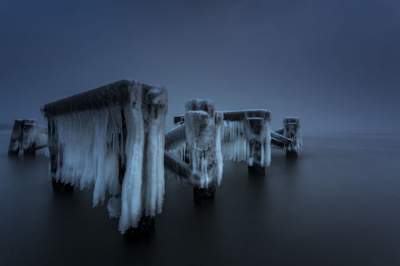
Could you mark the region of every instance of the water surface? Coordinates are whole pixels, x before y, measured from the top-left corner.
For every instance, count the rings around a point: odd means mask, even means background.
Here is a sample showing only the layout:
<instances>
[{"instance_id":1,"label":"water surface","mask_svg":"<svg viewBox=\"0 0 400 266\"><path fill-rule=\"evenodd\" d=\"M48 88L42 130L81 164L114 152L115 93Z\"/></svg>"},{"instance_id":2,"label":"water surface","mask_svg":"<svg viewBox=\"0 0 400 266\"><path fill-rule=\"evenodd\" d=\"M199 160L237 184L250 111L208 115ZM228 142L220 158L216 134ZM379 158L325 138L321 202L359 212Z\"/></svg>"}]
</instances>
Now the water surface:
<instances>
[{"instance_id":1,"label":"water surface","mask_svg":"<svg viewBox=\"0 0 400 266\"><path fill-rule=\"evenodd\" d=\"M400 147L400 141L394 136L371 136L358 135L317 138L305 138L305 151L298 160L288 160L281 151L274 152L267 177L248 176L246 164L225 163L223 183L212 203L201 206L193 205L192 188L173 180L168 180L163 214L157 218L156 232L152 237L131 242L124 241L117 230L117 221L108 219L106 209L102 207L91 208L91 192L77 190L71 195L64 196L53 193L48 176L48 162L46 157L39 156L34 159L18 160L6 157L9 133L2 131L0 137L0 265L212 265L379 265L400 265Z\"/></svg>"}]
</instances>

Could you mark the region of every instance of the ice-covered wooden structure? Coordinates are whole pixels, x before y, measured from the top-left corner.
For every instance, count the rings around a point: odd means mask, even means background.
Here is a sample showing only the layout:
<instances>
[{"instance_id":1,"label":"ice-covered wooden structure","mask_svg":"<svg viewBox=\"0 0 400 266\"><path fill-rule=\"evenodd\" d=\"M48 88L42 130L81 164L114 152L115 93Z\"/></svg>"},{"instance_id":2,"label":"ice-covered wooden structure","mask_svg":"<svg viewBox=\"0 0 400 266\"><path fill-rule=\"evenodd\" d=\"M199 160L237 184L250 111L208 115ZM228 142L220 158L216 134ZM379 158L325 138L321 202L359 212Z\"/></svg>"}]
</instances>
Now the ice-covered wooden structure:
<instances>
[{"instance_id":1,"label":"ice-covered wooden structure","mask_svg":"<svg viewBox=\"0 0 400 266\"><path fill-rule=\"evenodd\" d=\"M265 175L268 167L271 163L271 148L274 147L284 149L288 156L295 157L300 153L302 145L302 139L300 127L300 122L298 118L285 118L283 122L283 128L276 131L271 130L271 114L268 110L260 109L250 110L230 111L214 112L219 115L217 120L223 121L220 125L218 132L215 136L215 143L221 144L217 148L222 151L223 159L238 162L246 162L248 166L250 174ZM189 122L187 119L188 112L186 115L174 117L174 123L179 126L167 133L166 138L166 150L178 151L179 156L181 160L179 163L175 162L176 167L182 164L185 157L181 157L186 151L185 139L188 137L184 135L185 120ZM172 160L169 154L167 159L168 165L173 165L170 161ZM220 163L220 175L222 176L223 163ZM189 181L193 183L190 177ZM201 102L201 100L196 101Z\"/></svg>"},{"instance_id":2,"label":"ice-covered wooden structure","mask_svg":"<svg viewBox=\"0 0 400 266\"><path fill-rule=\"evenodd\" d=\"M39 126L36 120L19 119L14 121L14 124L12 129L8 151L9 156L14 156L35 155L37 151L46 147L47 147L47 129Z\"/></svg>"},{"instance_id":3,"label":"ice-covered wooden structure","mask_svg":"<svg viewBox=\"0 0 400 266\"><path fill-rule=\"evenodd\" d=\"M191 100L186 105L186 113L182 122L166 134L166 141L165 164L167 173L181 179L185 180L194 186L194 197L213 197L216 186L220 184L222 178L223 164L222 144L223 114L216 112L214 106L211 102L204 100Z\"/></svg>"},{"instance_id":4,"label":"ice-covered wooden structure","mask_svg":"<svg viewBox=\"0 0 400 266\"><path fill-rule=\"evenodd\" d=\"M165 117L167 110L167 91L163 88L159 88L133 81L124 80L45 105L42 110L48 121L48 127L51 175L55 187L65 184L86 188L93 187L93 206L97 205L108 199L108 208L111 216L119 217L119 230L123 233L132 228L151 225L154 217L161 212L164 196L164 133Z\"/></svg>"},{"instance_id":5,"label":"ice-covered wooden structure","mask_svg":"<svg viewBox=\"0 0 400 266\"><path fill-rule=\"evenodd\" d=\"M298 155L302 144L299 118L288 118L284 120L283 128L276 131L271 130L271 113L266 110L217 111L213 103L207 100L196 99L185 103L185 115L174 117L175 128L165 133L165 120L167 109L167 93L165 89L136 82L123 80L86 92L45 105L42 110L48 122L48 144L50 155L51 178L55 189L78 187L83 188L93 188L93 207L108 200L107 207L111 217L119 217L119 229L122 233L148 230L154 226L154 217L161 212L164 198L165 175L177 178L193 186L194 200L213 198L217 187L221 184L224 160L247 163L250 174L264 175L271 162L271 146L285 149L289 156Z\"/></svg>"},{"instance_id":6,"label":"ice-covered wooden structure","mask_svg":"<svg viewBox=\"0 0 400 266\"><path fill-rule=\"evenodd\" d=\"M283 124L283 128L278 130L271 133L271 143L277 147L285 149L288 157L297 157L301 151L302 145L302 136L299 118L289 117L284 119Z\"/></svg>"}]
</instances>

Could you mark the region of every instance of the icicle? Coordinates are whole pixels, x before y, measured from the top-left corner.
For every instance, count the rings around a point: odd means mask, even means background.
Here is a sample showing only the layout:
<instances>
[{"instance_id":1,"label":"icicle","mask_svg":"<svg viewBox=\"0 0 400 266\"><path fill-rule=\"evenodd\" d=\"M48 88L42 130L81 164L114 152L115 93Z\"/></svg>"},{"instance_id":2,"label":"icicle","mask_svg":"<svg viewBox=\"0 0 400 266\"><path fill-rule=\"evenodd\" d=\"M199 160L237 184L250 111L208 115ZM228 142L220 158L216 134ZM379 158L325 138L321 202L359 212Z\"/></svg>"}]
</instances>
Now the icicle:
<instances>
[{"instance_id":1,"label":"icicle","mask_svg":"<svg viewBox=\"0 0 400 266\"><path fill-rule=\"evenodd\" d=\"M144 137L144 129L142 109L140 104L137 104L132 108L128 105L123 108L127 126L127 145L126 143L127 151L127 165L122 187L121 201L122 199L121 215L119 223L119 231L124 232L131 226L136 227L142 214L142 199L141 194L143 163ZM134 98L141 99L141 95Z\"/></svg>"},{"instance_id":2,"label":"icicle","mask_svg":"<svg viewBox=\"0 0 400 266\"><path fill-rule=\"evenodd\" d=\"M215 124L216 122L216 127L215 148L216 157L217 169L217 182L219 186L221 182L223 174L223 163L222 142L222 137L224 125L223 122L223 114L221 113L216 113Z\"/></svg>"},{"instance_id":3,"label":"icicle","mask_svg":"<svg viewBox=\"0 0 400 266\"><path fill-rule=\"evenodd\" d=\"M110 218L116 218L120 217L121 211L121 198L119 197L111 197L108 201L107 208Z\"/></svg>"}]
</instances>

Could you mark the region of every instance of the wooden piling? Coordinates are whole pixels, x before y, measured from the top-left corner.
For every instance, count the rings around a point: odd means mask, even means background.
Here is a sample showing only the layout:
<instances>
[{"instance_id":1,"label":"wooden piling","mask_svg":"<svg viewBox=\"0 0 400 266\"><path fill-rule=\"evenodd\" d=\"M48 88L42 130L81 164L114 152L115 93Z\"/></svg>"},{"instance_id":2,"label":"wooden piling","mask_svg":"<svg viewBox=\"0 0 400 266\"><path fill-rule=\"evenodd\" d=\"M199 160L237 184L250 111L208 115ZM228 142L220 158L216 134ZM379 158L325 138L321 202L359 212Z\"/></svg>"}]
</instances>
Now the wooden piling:
<instances>
[{"instance_id":1,"label":"wooden piling","mask_svg":"<svg viewBox=\"0 0 400 266\"><path fill-rule=\"evenodd\" d=\"M285 145L285 148L287 157L291 157L296 158L299 154L301 149L302 143L302 138L300 124L300 120L297 118L289 117L284 119L283 124L283 134L286 138L291 139L290 143Z\"/></svg>"},{"instance_id":2,"label":"wooden piling","mask_svg":"<svg viewBox=\"0 0 400 266\"><path fill-rule=\"evenodd\" d=\"M8 152L9 156L25 156L23 155L34 156L38 147L37 139L38 129L37 122L34 120L28 120L15 120L10 139L10 142Z\"/></svg>"},{"instance_id":3,"label":"wooden piling","mask_svg":"<svg viewBox=\"0 0 400 266\"><path fill-rule=\"evenodd\" d=\"M218 131L222 121L221 114L216 114L214 105L210 102L205 100L191 100L186 105L186 113L184 119L186 142L189 158L189 164L194 176L198 176L200 179L194 187L193 191L195 199L204 198L213 198L215 193L216 188L220 180L222 173L222 157L220 133Z\"/></svg>"},{"instance_id":4,"label":"wooden piling","mask_svg":"<svg viewBox=\"0 0 400 266\"><path fill-rule=\"evenodd\" d=\"M266 175L267 168L270 164L271 156L271 147L270 124L270 114L266 115L261 116L257 113L252 112L248 112L245 116L245 134L247 139L248 145L248 168L249 174L254 175L258 175L262 176Z\"/></svg>"}]
</instances>

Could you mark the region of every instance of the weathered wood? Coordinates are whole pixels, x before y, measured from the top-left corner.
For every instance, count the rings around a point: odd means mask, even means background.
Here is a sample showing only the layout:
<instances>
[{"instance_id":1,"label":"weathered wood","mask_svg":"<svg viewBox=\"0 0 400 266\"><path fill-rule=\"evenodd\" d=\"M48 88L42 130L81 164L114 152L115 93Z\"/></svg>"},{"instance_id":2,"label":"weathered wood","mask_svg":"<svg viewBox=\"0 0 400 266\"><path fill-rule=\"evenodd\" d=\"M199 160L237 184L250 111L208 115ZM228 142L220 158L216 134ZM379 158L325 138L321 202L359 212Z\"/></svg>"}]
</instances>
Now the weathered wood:
<instances>
[{"instance_id":1,"label":"weathered wood","mask_svg":"<svg viewBox=\"0 0 400 266\"><path fill-rule=\"evenodd\" d=\"M218 112L223 114L223 119L226 121L242 121L247 118L252 117L257 117L265 119L269 121L271 120L271 114L269 111L262 109L255 109L253 110L249 109L251 110L231 111L224 111ZM174 118L174 122L175 124L179 124L184 123L184 115L180 115L182 116L175 116Z\"/></svg>"},{"instance_id":2,"label":"weathered wood","mask_svg":"<svg viewBox=\"0 0 400 266\"><path fill-rule=\"evenodd\" d=\"M183 124L184 122L184 116L175 116L173 120L174 124L179 125L179 124Z\"/></svg>"},{"instance_id":3,"label":"weathered wood","mask_svg":"<svg viewBox=\"0 0 400 266\"><path fill-rule=\"evenodd\" d=\"M107 85L65 98L45 105L42 109L45 116L52 115L59 115L64 113L68 113L81 111L88 110L100 109L109 106L117 104L125 103L129 103L132 99L131 95L133 90L135 86L135 82L130 81L126 80L122 80Z\"/></svg>"},{"instance_id":4,"label":"weathered wood","mask_svg":"<svg viewBox=\"0 0 400 266\"><path fill-rule=\"evenodd\" d=\"M255 109L253 110L249 109L251 110L231 111L223 111L224 119L226 121L243 121L244 119L251 118L261 118L266 120L269 121L271 120L271 114L269 111L262 109Z\"/></svg>"}]
</instances>

